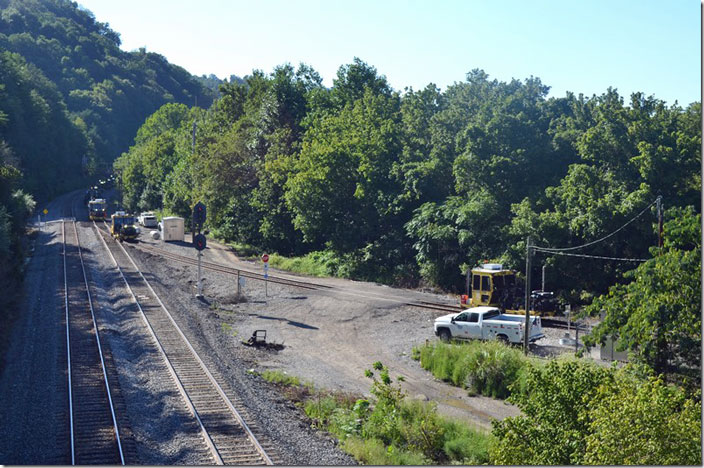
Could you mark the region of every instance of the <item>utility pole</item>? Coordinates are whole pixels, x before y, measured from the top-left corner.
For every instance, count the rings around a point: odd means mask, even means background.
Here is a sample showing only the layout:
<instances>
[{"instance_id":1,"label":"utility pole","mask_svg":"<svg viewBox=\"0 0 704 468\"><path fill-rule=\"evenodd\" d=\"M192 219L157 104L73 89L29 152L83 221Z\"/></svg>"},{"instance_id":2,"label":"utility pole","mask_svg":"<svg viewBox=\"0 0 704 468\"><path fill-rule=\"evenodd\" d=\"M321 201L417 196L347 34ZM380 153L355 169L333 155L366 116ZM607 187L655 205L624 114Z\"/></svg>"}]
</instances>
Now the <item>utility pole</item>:
<instances>
[{"instance_id":1,"label":"utility pole","mask_svg":"<svg viewBox=\"0 0 704 468\"><path fill-rule=\"evenodd\" d=\"M658 246L661 250L663 246L663 233L662 200L662 196L658 196L656 200L657 202L658 227Z\"/></svg>"},{"instance_id":2,"label":"utility pole","mask_svg":"<svg viewBox=\"0 0 704 468\"><path fill-rule=\"evenodd\" d=\"M195 118L193 122L192 139L192 153L195 154L196 138L196 132L197 124Z\"/></svg>"},{"instance_id":3,"label":"utility pole","mask_svg":"<svg viewBox=\"0 0 704 468\"><path fill-rule=\"evenodd\" d=\"M541 287L541 291L545 292L545 278L546 266L547 265L543 264L542 269L542 278Z\"/></svg>"},{"instance_id":4,"label":"utility pole","mask_svg":"<svg viewBox=\"0 0 704 468\"><path fill-rule=\"evenodd\" d=\"M525 297L525 314L524 337L524 354L527 355L529 346L529 338L530 316L529 314L530 310L530 295L531 273L531 264L532 248L530 235L528 236L526 246L526 274Z\"/></svg>"}]
</instances>

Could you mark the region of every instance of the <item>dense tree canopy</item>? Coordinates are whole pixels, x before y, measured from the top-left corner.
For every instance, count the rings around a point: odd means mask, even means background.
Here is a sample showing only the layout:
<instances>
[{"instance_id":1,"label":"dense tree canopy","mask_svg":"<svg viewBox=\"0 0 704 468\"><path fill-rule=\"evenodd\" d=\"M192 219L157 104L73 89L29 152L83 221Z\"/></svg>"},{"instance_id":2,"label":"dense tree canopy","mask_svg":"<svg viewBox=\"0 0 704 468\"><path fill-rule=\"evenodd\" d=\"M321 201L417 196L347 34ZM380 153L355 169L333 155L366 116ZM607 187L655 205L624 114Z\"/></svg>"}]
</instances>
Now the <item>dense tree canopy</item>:
<instances>
[{"instance_id":1,"label":"dense tree canopy","mask_svg":"<svg viewBox=\"0 0 704 468\"><path fill-rule=\"evenodd\" d=\"M641 378L630 368L618 370L602 367L593 363L571 360L565 361L553 360L543 368L531 368L523 384L523 391L513 393L509 400L518 405L524 414L494 422L493 435L497 438L490 452L492 464L528 465L701 465L701 398L700 389L692 395L655 377Z\"/></svg>"},{"instance_id":2,"label":"dense tree canopy","mask_svg":"<svg viewBox=\"0 0 704 468\"><path fill-rule=\"evenodd\" d=\"M5 50L19 54L43 74L55 87L54 92L62 96L66 107L74 119L79 119L90 141L92 152L77 154L96 168L108 169L113 160L127 148L144 119L166 102L198 103L207 107L212 101L215 92L204 84L212 82L212 78L199 80L181 68L167 62L163 56L145 51L123 52L120 48L120 34L110 29L109 24L97 22L91 12L68 0L0 0L0 51Z\"/></svg>"},{"instance_id":3,"label":"dense tree canopy","mask_svg":"<svg viewBox=\"0 0 704 468\"><path fill-rule=\"evenodd\" d=\"M322 87L318 74L307 65L278 67L269 75L257 70L241 82L224 83L220 88L221 97L206 113L198 112L196 152L182 144L159 182L130 184L129 180L148 181L146 168L139 176L125 172L125 203L137 210L140 198L186 216L197 198L211 206L211 227L224 238L287 254L327 250L339 260L330 264L331 273L388 282L423 283L458 290L463 284L462 272L484 259L496 259L513 268L522 269L527 235L539 245L568 247L596 239L620 227L661 194L666 206L698 206L699 186L700 103L693 103L685 109L636 93L628 106L613 88L591 99L569 93L563 98L546 98L548 88L537 78L499 82L480 70L471 71L464 82L455 83L443 93L432 84L419 91L394 92L375 68L356 58L351 64L341 66L330 90ZM635 263L541 255L535 263L536 272L545 262L551 287L571 302L588 302L620 279ZM646 258L657 237L653 230L654 212L585 254L609 257ZM144 152L173 151L165 144L147 146L138 136L135 146L115 164L122 171L128 159L138 169L151 165ZM173 122L161 134L186 141L197 114L193 114L188 122ZM161 190L162 201L133 196L132 191L153 190Z\"/></svg>"},{"instance_id":4,"label":"dense tree canopy","mask_svg":"<svg viewBox=\"0 0 704 468\"><path fill-rule=\"evenodd\" d=\"M0 290L19 291L16 285L23 267L25 223L35 206L34 199L43 202L59 194L82 187L111 169L113 160L127 148L145 119L164 104L171 102L210 104L216 94L213 77L197 79L179 67L169 64L162 56L142 50L134 52L121 52L119 34L105 24L96 21L92 13L67 0L0 0ZM143 155L139 169L131 167L125 173L129 181L127 197L138 196L133 202L148 206L162 199L162 178L173 170L168 155L173 153L168 135L147 141L138 135L137 142L152 146L139 149ZM157 133L174 122L167 123L149 122L154 128L144 132ZM130 192L130 187L141 186L146 180L152 183L147 189ZM0 305L3 312L9 310L5 301L14 298L9 293Z\"/></svg>"}]
</instances>

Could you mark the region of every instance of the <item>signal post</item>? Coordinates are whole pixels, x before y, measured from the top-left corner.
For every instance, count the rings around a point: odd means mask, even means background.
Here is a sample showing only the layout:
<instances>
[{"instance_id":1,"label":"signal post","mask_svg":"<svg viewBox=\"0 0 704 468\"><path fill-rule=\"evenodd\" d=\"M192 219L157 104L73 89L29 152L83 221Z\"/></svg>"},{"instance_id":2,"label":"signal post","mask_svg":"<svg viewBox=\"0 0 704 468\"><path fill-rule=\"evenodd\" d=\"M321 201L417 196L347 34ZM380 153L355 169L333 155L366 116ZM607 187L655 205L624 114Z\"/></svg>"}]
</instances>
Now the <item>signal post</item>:
<instances>
[{"instance_id":1,"label":"signal post","mask_svg":"<svg viewBox=\"0 0 704 468\"><path fill-rule=\"evenodd\" d=\"M197 275L198 279L198 290L195 298L203 299L202 288L201 263L202 252L206 247L207 244L205 235L201 231L201 230L206 218L206 206L199 201L194 207L193 212L193 242L194 246L197 251L198 267Z\"/></svg>"}]
</instances>

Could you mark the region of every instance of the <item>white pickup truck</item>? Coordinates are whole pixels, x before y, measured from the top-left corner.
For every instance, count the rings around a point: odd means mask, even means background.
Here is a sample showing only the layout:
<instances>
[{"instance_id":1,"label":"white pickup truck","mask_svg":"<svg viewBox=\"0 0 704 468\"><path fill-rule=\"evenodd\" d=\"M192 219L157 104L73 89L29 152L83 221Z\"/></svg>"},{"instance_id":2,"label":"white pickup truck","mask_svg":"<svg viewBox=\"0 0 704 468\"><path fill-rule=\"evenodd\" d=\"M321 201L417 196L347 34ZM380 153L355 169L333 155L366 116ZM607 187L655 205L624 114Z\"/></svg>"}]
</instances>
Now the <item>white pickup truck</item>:
<instances>
[{"instance_id":1,"label":"white pickup truck","mask_svg":"<svg viewBox=\"0 0 704 468\"><path fill-rule=\"evenodd\" d=\"M497 339L505 342L522 343L524 338L524 332L525 316L520 315L502 314L497 307L479 306L467 309L459 313L448 314L437 318L434 323L435 335L446 341L452 339L480 339L484 340ZM540 317L531 316L529 320L530 325L529 336L529 343L544 337Z\"/></svg>"},{"instance_id":2,"label":"white pickup truck","mask_svg":"<svg viewBox=\"0 0 704 468\"><path fill-rule=\"evenodd\" d=\"M153 212L142 212L138 218L139 223L146 227L157 227L158 223L157 219Z\"/></svg>"}]
</instances>

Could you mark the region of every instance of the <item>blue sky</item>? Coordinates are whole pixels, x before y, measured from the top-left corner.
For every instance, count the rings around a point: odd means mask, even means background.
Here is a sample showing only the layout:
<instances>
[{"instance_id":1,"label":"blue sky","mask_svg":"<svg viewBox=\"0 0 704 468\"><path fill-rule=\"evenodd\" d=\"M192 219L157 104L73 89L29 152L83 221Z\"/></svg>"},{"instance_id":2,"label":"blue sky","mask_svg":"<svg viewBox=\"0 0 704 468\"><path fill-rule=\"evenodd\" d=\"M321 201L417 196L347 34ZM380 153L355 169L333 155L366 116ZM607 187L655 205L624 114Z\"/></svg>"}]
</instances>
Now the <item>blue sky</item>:
<instances>
[{"instance_id":1,"label":"blue sky","mask_svg":"<svg viewBox=\"0 0 704 468\"><path fill-rule=\"evenodd\" d=\"M478 67L500 81L536 76L551 88L550 96L564 96L566 90L587 95L602 94L611 85L627 100L632 92L641 91L673 104L676 99L682 106L701 99L701 37L700 2L696 0L493 0L375 0L340 1L304 0L78 0L79 4L92 11L98 21L106 22L122 36L122 48L129 51L143 46L196 75L213 74L221 78L248 75L254 68L270 73L277 64L306 62L319 72L329 87L340 65L350 64L355 56L376 67L396 90L421 89L431 82L443 89L455 82L463 81L467 72Z\"/></svg>"}]
</instances>

